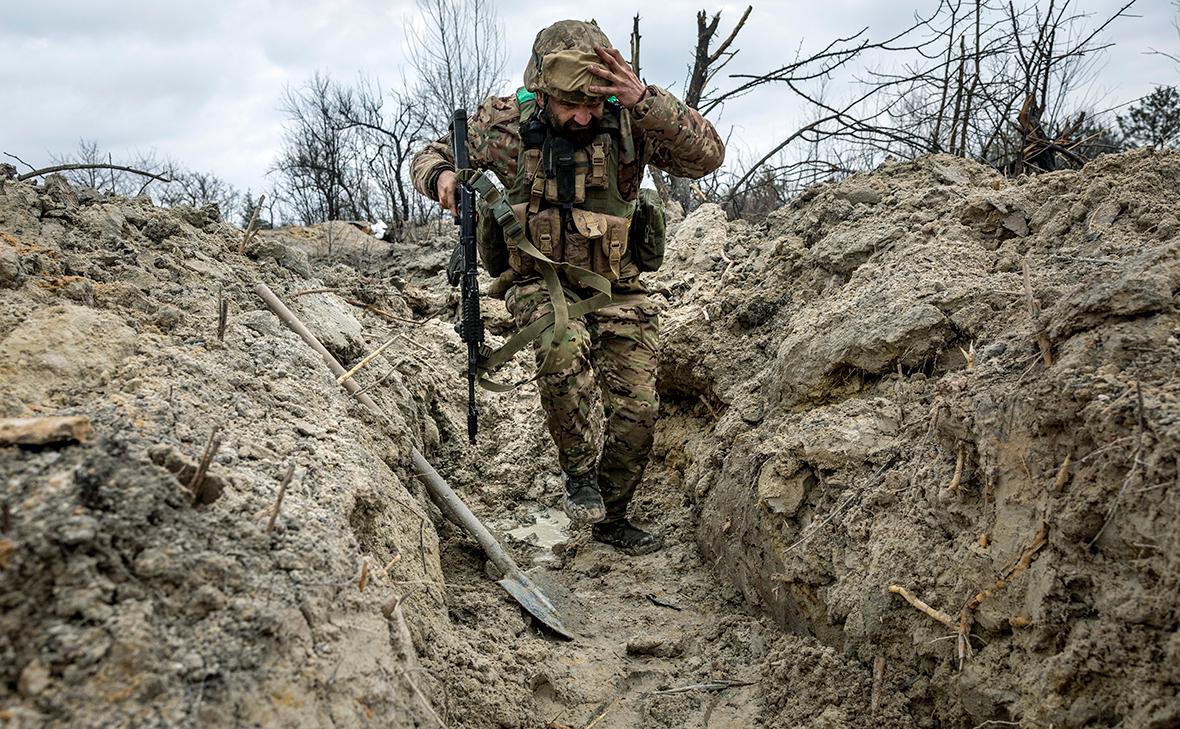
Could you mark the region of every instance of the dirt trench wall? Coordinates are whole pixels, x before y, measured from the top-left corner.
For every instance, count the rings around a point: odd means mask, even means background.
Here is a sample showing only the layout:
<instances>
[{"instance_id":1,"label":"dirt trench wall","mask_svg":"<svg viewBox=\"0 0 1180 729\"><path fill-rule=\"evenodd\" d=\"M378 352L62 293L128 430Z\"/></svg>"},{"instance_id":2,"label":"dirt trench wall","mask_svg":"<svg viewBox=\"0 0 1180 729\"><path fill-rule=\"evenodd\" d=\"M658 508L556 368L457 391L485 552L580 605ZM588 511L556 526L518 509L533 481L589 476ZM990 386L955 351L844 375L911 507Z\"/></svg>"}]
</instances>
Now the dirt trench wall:
<instances>
[{"instance_id":1,"label":"dirt trench wall","mask_svg":"<svg viewBox=\"0 0 1180 729\"><path fill-rule=\"evenodd\" d=\"M264 308L251 286L263 280L346 362L377 346L362 336L361 309L345 302L356 272L309 263L315 230L262 232L242 256L238 251L242 234L210 208L160 210L145 200L98 197L52 178L42 187L8 181L0 193L0 416L84 415L95 433L87 442L35 447L0 447L3 520L0 524L0 713L6 726L421 726L434 722L428 702L445 707L441 691L456 699L456 722L520 724L520 709L502 683L449 618L435 530L420 490L403 469L411 443L428 448L440 437L430 412L433 379L412 365L390 373L374 396L390 417L383 423L349 400L314 353ZM221 440L205 482L210 503L194 504L188 485L215 425ZM289 464L296 467L272 533L266 528L280 482ZM410 318L411 308L395 289L374 301L388 313ZM224 342L217 339L219 295L230 301ZM339 225L332 235L361 249L362 234ZM406 598L388 618L381 610L397 598ZM304 297L295 293L325 287L334 290ZM418 347L431 345L431 329L418 339Z\"/></svg>"},{"instance_id":2,"label":"dirt trench wall","mask_svg":"<svg viewBox=\"0 0 1180 729\"><path fill-rule=\"evenodd\" d=\"M724 222L717 208L702 207L678 226L663 281L674 304L665 319L661 369L666 411L694 416L668 419L659 439L666 457L680 462L683 489L700 510L699 543L723 576L792 632L814 636L861 662L867 672L879 656L885 658L884 705L902 708L928 726L974 726L986 721L1017 721L1026 726L1171 726L1180 721L1180 475L1180 319L1176 296L1180 286L1180 154L1143 150L1093 161L1082 170L1007 181L980 165L946 156L894 164L808 191L759 226ZM959 670L955 633L887 591L891 583L905 588L959 623L961 610L980 590L992 589L969 614L971 656ZM1030 314L1024 263L1038 312ZM1053 362L1046 367L1038 341L1043 336ZM1023 556L1028 564L997 588ZM849 711L849 726L873 721Z\"/></svg>"}]
</instances>

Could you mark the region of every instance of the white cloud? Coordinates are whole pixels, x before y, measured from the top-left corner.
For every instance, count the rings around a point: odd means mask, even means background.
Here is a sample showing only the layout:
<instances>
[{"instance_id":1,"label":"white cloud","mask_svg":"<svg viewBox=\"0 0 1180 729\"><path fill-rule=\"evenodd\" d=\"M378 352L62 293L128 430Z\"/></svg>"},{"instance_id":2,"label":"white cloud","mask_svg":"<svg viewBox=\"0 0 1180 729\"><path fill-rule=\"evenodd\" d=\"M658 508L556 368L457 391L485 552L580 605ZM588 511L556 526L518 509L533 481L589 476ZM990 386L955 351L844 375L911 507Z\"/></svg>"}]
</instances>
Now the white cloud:
<instances>
[{"instance_id":1,"label":"white cloud","mask_svg":"<svg viewBox=\"0 0 1180 729\"><path fill-rule=\"evenodd\" d=\"M264 188L263 175L279 148L281 129L280 99L285 85L299 86L318 70L346 80L363 71L393 84L406 75L405 26L415 13L414 0L263 0L168 3L157 0L41 0L37 2L5 2L0 10L0 43L6 60L0 64L0 150L13 152L35 163L74 149L79 138L92 138L116 155L153 149L194 169L214 171L240 187ZM867 0L831 0L823 3L774 2L757 4L736 45L741 51L725 73L762 72L789 62L799 47L810 52L832 38L870 26L875 38L908 25L915 10ZM1180 83L1180 69L1160 57L1143 55L1149 47L1175 49L1178 38L1170 23L1177 13L1169 0L1141 0L1134 10L1144 17L1119 20L1112 28L1113 48L1096 84L1112 106L1147 92L1155 84ZM647 80L682 92L696 32L697 0L669 0L641 8L642 64ZM734 131L735 149L763 150L797 126L803 113L786 90L767 89L727 105L719 127ZM539 28L562 17L586 18L586 3L560 2L541 5L500 1L509 48L504 91L518 87L531 42ZM626 49L637 4L603 0L593 5L593 15L617 46ZM721 32L727 34L746 4L725 3L709 7L722 10ZM1095 13L1113 12L1115 2L1090 0Z\"/></svg>"}]
</instances>

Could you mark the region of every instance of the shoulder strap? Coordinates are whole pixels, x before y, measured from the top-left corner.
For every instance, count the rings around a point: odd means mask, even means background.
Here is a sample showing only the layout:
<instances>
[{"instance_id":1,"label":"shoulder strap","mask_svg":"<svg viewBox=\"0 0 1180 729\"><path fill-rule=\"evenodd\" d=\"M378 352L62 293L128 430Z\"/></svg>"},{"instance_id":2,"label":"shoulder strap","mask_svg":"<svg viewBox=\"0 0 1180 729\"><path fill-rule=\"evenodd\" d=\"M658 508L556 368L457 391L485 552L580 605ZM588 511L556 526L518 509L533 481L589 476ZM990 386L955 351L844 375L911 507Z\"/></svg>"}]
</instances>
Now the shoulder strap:
<instances>
[{"instance_id":1,"label":"shoulder strap","mask_svg":"<svg viewBox=\"0 0 1180 729\"><path fill-rule=\"evenodd\" d=\"M486 375L506 363L519 351L540 336L545 356L532 380L550 371L557 342L563 341L570 318L579 318L611 303L611 284L604 276L566 262L553 261L528 241L520 222L500 190L478 170L465 169L456 172L460 181L471 185L490 207L506 238L512 240L519 250L533 258L535 266L541 273L552 303L552 312L523 328L499 348L484 355L479 368ZM580 299L564 289L560 280L559 272L575 283L596 293L588 298ZM527 380L511 385L504 385L482 377L479 383L487 389L504 392L531 380ZM575 299L571 304L566 297Z\"/></svg>"}]
</instances>

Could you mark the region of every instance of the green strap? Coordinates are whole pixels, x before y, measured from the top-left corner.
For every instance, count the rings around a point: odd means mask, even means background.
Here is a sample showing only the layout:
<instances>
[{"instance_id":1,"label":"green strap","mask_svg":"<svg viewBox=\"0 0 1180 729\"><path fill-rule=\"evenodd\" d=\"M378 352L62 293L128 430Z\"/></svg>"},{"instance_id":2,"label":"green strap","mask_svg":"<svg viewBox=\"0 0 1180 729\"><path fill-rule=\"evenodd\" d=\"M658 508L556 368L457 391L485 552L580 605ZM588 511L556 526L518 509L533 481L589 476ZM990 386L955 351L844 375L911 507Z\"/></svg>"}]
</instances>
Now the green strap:
<instances>
[{"instance_id":1,"label":"green strap","mask_svg":"<svg viewBox=\"0 0 1180 729\"><path fill-rule=\"evenodd\" d=\"M546 352L544 359L533 377L511 385L498 383L484 377L478 382L486 389L499 392L507 391L547 374L553 366L555 353L567 330L570 319L580 318L611 303L611 284L604 276L566 262L553 261L528 241L521 223L499 189L480 170L464 169L455 172L459 181L471 185L487 203L505 235L518 249L533 258L549 293L553 311L524 327L499 348L484 356L479 366L482 372L491 372L502 366L524 347L538 338L542 338L541 349ZM574 282L597 293L588 298L568 303L567 296L576 297L562 287L559 272Z\"/></svg>"}]
</instances>

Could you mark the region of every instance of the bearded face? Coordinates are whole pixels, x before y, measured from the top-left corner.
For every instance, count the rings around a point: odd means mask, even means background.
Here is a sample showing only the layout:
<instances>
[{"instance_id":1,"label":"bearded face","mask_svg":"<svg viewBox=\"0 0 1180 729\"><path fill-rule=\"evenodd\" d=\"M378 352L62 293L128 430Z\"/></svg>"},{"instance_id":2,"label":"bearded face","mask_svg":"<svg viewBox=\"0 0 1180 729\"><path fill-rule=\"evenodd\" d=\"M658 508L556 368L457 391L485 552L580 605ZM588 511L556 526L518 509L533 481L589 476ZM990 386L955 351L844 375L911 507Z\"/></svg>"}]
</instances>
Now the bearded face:
<instances>
[{"instance_id":1,"label":"bearded face","mask_svg":"<svg viewBox=\"0 0 1180 729\"><path fill-rule=\"evenodd\" d=\"M577 105L564 103L554 98L548 98L543 108L542 115L554 133L566 139L575 147L586 147L601 131L600 119L603 113L603 104L587 105Z\"/></svg>"}]
</instances>

